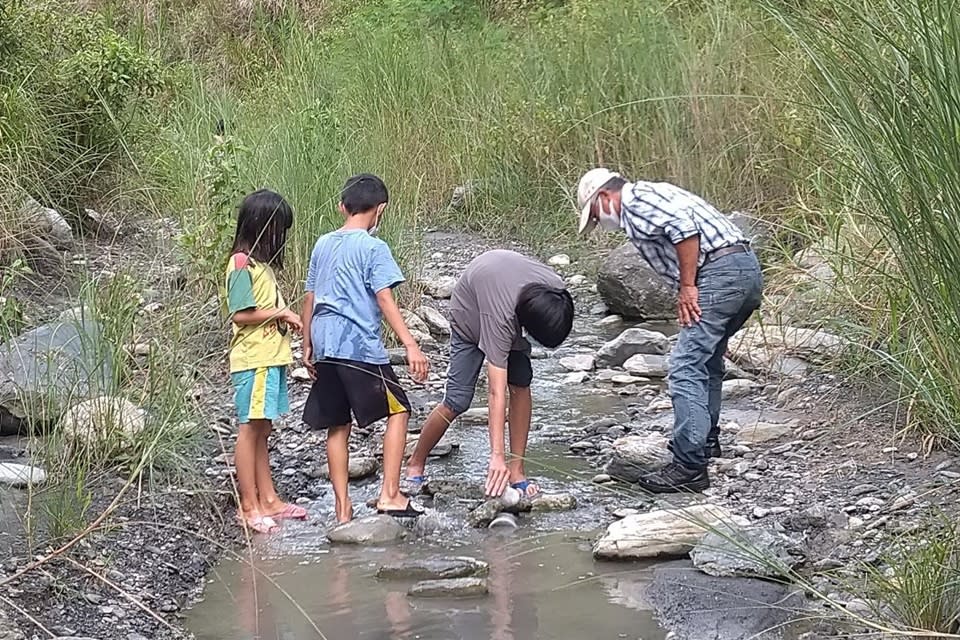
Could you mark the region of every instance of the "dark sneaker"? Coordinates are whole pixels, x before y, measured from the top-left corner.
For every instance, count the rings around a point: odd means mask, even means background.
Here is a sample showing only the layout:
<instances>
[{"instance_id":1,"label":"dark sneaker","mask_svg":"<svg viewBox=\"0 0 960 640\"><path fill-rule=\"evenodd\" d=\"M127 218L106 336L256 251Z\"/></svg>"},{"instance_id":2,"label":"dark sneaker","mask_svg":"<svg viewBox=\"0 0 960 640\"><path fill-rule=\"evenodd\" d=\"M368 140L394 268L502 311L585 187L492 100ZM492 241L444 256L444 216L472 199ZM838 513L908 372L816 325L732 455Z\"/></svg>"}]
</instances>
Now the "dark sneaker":
<instances>
[{"instance_id":1,"label":"dark sneaker","mask_svg":"<svg viewBox=\"0 0 960 640\"><path fill-rule=\"evenodd\" d=\"M660 470L642 477L636 482L640 487L651 493L701 492L710 487L709 479L706 468L701 470L689 468L673 461Z\"/></svg>"},{"instance_id":2,"label":"dark sneaker","mask_svg":"<svg viewBox=\"0 0 960 640\"><path fill-rule=\"evenodd\" d=\"M704 448L704 456L709 459L714 458L722 458L722 449L718 439L708 438ZM671 454L675 453L672 440L668 441L667 448Z\"/></svg>"}]
</instances>

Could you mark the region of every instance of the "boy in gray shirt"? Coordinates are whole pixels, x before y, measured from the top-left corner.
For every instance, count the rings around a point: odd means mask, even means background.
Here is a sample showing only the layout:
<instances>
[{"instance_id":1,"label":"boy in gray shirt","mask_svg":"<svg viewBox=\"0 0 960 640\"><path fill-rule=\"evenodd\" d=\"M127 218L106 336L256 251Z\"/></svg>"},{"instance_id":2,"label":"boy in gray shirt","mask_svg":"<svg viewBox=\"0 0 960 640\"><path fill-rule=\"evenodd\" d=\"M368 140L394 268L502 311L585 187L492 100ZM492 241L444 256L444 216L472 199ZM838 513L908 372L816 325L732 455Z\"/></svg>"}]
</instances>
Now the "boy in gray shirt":
<instances>
[{"instance_id":1,"label":"boy in gray shirt","mask_svg":"<svg viewBox=\"0 0 960 640\"><path fill-rule=\"evenodd\" d=\"M452 331L449 364L444 400L428 417L415 450L408 461L406 481L417 488L425 479L424 470L427 456L443 435L451 422L470 407L483 363L487 362L491 456L485 489L488 496L499 496L510 485L529 496L535 495L540 489L526 477L523 464L532 413L530 345L523 336L523 331L549 349L559 346L571 332L574 310L573 300L559 275L546 265L513 251L493 250L480 255L470 263L454 288L450 309ZM505 440L508 388L509 400L511 461L506 461Z\"/></svg>"}]
</instances>

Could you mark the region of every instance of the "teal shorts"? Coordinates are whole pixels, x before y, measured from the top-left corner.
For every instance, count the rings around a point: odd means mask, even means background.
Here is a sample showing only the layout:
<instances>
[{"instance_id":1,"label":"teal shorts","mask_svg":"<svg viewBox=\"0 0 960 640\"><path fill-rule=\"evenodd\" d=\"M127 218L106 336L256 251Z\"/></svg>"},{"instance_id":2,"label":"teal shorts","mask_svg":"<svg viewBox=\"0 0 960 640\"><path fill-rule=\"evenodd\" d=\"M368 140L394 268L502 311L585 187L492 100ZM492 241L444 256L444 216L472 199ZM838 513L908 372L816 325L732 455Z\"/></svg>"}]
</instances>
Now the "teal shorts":
<instances>
[{"instance_id":1,"label":"teal shorts","mask_svg":"<svg viewBox=\"0 0 960 640\"><path fill-rule=\"evenodd\" d=\"M289 411L287 383L285 366L276 366L249 370L232 373L231 378L235 392L234 397L238 420L241 425L252 420L275 420Z\"/></svg>"}]
</instances>

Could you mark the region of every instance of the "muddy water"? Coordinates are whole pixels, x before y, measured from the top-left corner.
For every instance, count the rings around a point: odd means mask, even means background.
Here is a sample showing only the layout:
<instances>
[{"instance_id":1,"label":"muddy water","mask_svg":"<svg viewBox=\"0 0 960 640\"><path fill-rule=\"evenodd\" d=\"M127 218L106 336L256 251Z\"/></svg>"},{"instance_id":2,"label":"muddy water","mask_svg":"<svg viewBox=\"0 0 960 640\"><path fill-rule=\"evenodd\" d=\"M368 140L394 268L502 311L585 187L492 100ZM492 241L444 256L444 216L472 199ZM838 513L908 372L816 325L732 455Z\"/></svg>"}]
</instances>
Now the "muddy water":
<instances>
[{"instance_id":1,"label":"muddy water","mask_svg":"<svg viewBox=\"0 0 960 640\"><path fill-rule=\"evenodd\" d=\"M474 530L463 524L463 514L440 506L419 520L405 543L383 548L353 548L329 545L324 535L332 520L332 497L328 494L308 506L312 518L306 523L288 523L278 535L260 539L242 558L227 558L211 574L201 602L189 613L188 626L199 640L256 638L294 640L324 637L334 639L528 640L574 638L653 640L665 637L643 595L650 571L642 565L597 563L591 558L590 545L609 518L603 508L604 497L589 481L597 471L567 454L568 440L597 418L626 419L630 399L589 384L567 385L557 357L535 359L534 414L526 470L548 492L574 493L580 506L573 512L522 515L518 530ZM400 559L444 555L470 555L490 563L489 596L471 599L422 600L407 596L410 583L378 581L374 575L379 564ZM488 437L485 424L455 424L446 437L458 446L450 456L429 462L428 473L434 477L482 478L487 470ZM623 330L624 326L590 327L579 320L566 352L591 351ZM377 480L350 487L358 518L371 513L363 504L377 493ZM485 389L478 388L477 405L484 402Z\"/></svg>"}]
</instances>

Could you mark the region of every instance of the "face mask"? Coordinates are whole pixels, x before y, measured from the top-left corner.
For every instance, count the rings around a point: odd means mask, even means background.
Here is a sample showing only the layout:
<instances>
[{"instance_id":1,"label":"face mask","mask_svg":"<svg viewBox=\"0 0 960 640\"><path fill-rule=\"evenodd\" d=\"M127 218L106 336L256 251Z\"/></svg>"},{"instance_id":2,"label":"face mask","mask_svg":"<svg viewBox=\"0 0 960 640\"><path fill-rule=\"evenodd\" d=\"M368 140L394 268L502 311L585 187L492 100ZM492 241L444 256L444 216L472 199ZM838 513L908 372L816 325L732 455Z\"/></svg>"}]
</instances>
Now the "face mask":
<instances>
[{"instance_id":1,"label":"face mask","mask_svg":"<svg viewBox=\"0 0 960 640\"><path fill-rule=\"evenodd\" d=\"M379 224L382 214L383 213L379 213L376 218L373 225L368 229L368 234L372 236L377 236Z\"/></svg>"},{"instance_id":2,"label":"face mask","mask_svg":"<svg viewBox=\"0 0 960 640\"><path fill-rule=\"evenodd\" d=\"M603 230L609 232L618 231L621 227L620 216L618 212L612 211L606 211L603 206L602 202L598 199L597 203L598 213L598 226Z\"/></svg>"}]
</instances>

